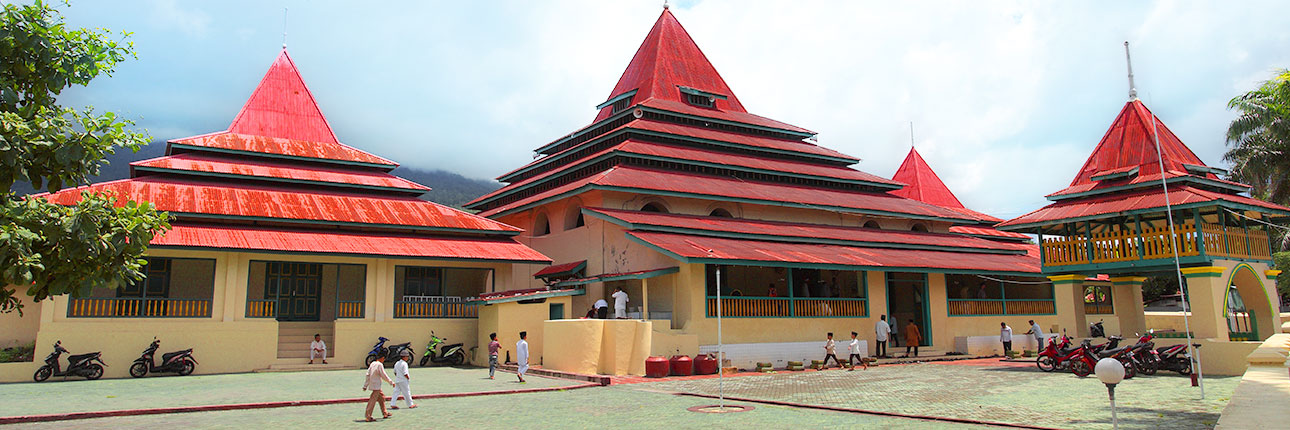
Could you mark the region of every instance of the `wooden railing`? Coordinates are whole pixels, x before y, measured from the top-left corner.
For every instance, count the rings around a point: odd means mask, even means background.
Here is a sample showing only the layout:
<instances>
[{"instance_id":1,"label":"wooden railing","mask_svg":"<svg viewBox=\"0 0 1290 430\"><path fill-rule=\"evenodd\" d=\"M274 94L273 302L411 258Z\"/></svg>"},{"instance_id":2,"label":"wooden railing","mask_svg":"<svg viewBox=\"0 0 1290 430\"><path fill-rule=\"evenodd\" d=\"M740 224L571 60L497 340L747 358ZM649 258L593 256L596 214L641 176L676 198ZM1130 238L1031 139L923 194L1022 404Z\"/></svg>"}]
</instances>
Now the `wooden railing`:
<instances>
[{"instance_id":1,"label":"wooden railing","mask_svg":"<svg viewBox=\"0 0 1290 430\"><path fill-rule=\"evenodd\" d=\"M246 317L251 318L276 318L276 300L272 299L248 299L247 304Z\"/></svg>"},{"instance_id":2,"label":"wooden railing","mask_svg":"<svg viewBox=\"0 0 1290 430\"><path fill-rule=\"evenodd\" d=\"M1125 230L1093 234L1089 236L1061 236L1044 238L1042 247L1045 266L1057 266L1122 262L1126 261L1171 258L1175 255L1168 225L1154 228L1144 228L1141 233ZM1200 256L1202 243L1206 255L1222 257L1246 257L1270 260L1270 245L1266 232L1204 223L1198 233L1195 224L1175 224L1173 233L1178 245L1178 257Z\"/></svg>"},{"instance_id":3,"label":"wooden railing","mask_svg":"<svg viewBox=\"0 0 1290 430\"><path fill-rule=\"evenodd\" d=\"M338 318L363 318L364 314L365 302L362 300L358 300L354 301L337 301L336 316Z\"/></svg>"},{"instance_id":4,"label":"wooden railing","mask_svg":"<svg viewBox=\"0 0 1290 430\"><path fill-rule=\"evenodd\" d=\"M1114 314L1113 304L1105 304L1085 303L1084 305L1085 313L1090 315L1095 314Z\"/></svg>"},{"instance_id":5,"label":"wooden railing","mask_svg":"<svg viewBox=\"0 0 1290 430\"><path fill-rule=\"evenodd\" d=\"M131 298L76 298L69 301L68 317L118 317L131 318L135 317L152 318L199 318L211 316L211 299Z\"/></svg>"},{"instance_id":6,"label":"wooden railing","mask_svg":"<svg viewBox=\"0 0 1290 430\"><path fill-rule=\"evenodd\" d=\"M866 298L854 298L812 299L721 297L722 317L868 317ZM708 317L717 316L717 298L708 296L707 303Z\"/></svg>"},{"instance_id":7,"label":"wooden railing","mask_svg":"<svg viewBox=\"0 0 1290 430\"><path fill-rule=\"evenodd\" d=\"M954 316L1014 315L1050 315L1055 314L1055 304L1053 300L1048 299L949 299L947 315Z\"/></svg>"},{"instance_id":8,"label":"wooden railing","mask_svg":"<svg viewBox=\"0 0 1290 430\"><path fill-rule=\"evenodd\" d=\"M461 303L433 303L429 302L400 300L395 302L394 318L477 318L478 306Z\"/></svg>"}]
</instances>

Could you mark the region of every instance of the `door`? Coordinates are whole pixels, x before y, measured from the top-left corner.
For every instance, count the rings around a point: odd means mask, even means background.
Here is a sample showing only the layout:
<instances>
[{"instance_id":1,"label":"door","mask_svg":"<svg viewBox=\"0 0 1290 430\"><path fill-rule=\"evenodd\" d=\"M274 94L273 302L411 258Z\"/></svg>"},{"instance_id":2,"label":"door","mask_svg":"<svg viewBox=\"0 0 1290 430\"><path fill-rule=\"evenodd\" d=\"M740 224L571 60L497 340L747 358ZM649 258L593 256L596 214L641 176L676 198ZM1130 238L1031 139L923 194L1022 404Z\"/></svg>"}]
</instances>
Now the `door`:
<instances>
[{"instance_id":1,"label":"door","mask_svg":"<svg viewBox=\"0 0 1290 430\"><path fill-rule=\"evenodd\" d=\"M318 263L270 262L266 264L266 299L277 299L277 320L282 321L319 321L319 311L322 265Z\"/></svg>"},{"instance_id":2,"label":"door","mask_svg":"<svg viewBox=\"0 0 1290 430\"><path fill-rule=\"evenodd\" d=\"M550 303L549 306L549 320L555 320L564 319L564 303Z\"/></svg>"},{"instance_id":3,"label":"door","mask_svg":"<svg viewBox=\"0 0 1290 430\"><path fill-rule=\"evenodd\" d=\"M932 333L928 318L928 294L926 273L908 273L888 272L886 276L887 284L887 297L889 321L893 327L892 332L896 333L894 341L900 346L910 346L905 344L906 328L911 319L918 328L922 338L919 346L930 346Z\"/></svg>"},{"instance_id":4,"label":"door","mask_svg":"<svg viewBox=\"0 0 1290 430\"><path fill-rule=\"evenodd\" d=\"M1249 311L1244 302L1235 285L1229 287L1225 305L1229 334L1229 340L1234 341L1246 341L1259 340L1255 316Z\"/></svg>"}]
</instances>

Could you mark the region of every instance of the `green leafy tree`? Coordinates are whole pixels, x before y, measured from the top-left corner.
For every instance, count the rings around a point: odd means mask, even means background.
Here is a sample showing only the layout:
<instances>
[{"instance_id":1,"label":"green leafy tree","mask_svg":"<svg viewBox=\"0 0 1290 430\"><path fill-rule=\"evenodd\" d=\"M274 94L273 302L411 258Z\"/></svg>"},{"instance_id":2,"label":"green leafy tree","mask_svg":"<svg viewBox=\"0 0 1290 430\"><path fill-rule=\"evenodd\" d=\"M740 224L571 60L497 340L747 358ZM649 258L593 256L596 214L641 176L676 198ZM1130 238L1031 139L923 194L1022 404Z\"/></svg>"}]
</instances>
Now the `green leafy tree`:
<instances>
[{"instance_id":1,"label":"green leafy tree","mask_svg":"<svg viewBox=\"0 0 1290 430\"><path fill-rule=\"evenodd\" d=\"M1264 82L1256 89L1229 100L1228 108L1236 110L1240 115L1230 123L1227 133L1227 142L1229 149L1224 156L1224 160L1232 164L1228 179L1252 185L1251 195L1257 198L1283 205L1290 205L1290 69L1284 69L1276 72L1273 78ZM1281 249L1290 249L1290 237L1280 228L1277 233Z\"/></svg>"},{"instance_id":2,"label":"green leafy tree","mask_svg":"<svg viewBox=\"0 0 1290 430\"><path fill-rule=\"evenodd\" d=\"M121 147L135 151L149 139L146 135L129 130L133 123L109 112L97 114L91 107L78 110L58 105L57 96L69 86L84 86L97 76L110 75L116 63L134 55L132 44L123 41L129 34L116 34L104 29L68 29L58 11L40 0L28 5L5 4L0 25L0 239L0 312L22 312L16 289L23 288L36 301L57 295L85 296L95 287L119 288L142 278L143 254L154 235L169 229L167 214L156 211L152 204L121 201L113 196L82 192L79 201L71 205L54 204L41 197L23 198L11 191L15 182L26 182L53 193L67 186L85 185L90 176L97 175L105 157Z\"/></svg>"}]
</instances>

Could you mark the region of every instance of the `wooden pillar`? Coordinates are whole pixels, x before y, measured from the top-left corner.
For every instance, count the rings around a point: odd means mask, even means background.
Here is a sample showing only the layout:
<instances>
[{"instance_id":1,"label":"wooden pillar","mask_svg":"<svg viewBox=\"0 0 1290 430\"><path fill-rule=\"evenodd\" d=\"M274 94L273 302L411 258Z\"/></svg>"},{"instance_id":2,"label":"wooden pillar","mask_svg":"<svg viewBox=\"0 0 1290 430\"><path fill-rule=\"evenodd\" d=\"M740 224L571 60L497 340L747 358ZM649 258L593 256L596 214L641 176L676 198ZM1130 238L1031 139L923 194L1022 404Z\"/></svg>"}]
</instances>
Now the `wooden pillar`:
<instances>
[{"instance_id":1,"label":"wooden pillar","mask_svg":"<svg viewBox=\"0 0 1290 430\"><path fill-rule=\"evenodd\" d=\"M641 279L642 297L641 296L642 304L642 320L646 321L649 320L648 305L648 278L644 279Z\"/></svg>"},{"instance_id":2,"label":"wooden pillar","mask_svg":"<svg viewBox=\"0 0 1290 430\"><path fill-rule=\"evenodd\" d=\"M1187 283L1189 307L1191 312L1190 318L1188 322L1195 338L1213 338L1223 341L1228 340L1228 329L1225 315L1223 315L1223 308L1227 290L1224 274L1226 269L1220 266L1189 267L1181 270Z\"/></svg>"},{"instance_id":3,"label":"wooden pillar","mask_svg":"<svg viewBox=\"0 0 1290 430\"><path fill-rule=\"evenodd\" d=\"M1073 274L1075 275L1059 275L1047 277L1053 282L1059 331L1066 330L1071 337L1088 337L1088 330L1084 306L1084 292L1083 283L1086 278L1085 275Z\"/></svg>"},{"instance_id":4,"label":"wooden pillar","mask_svg":"<svg viewBox=\"0 0 1290 430\"><path fill-rule=\"evenodd\" d=\"M1144 306L1142 295L1142 285L1146 278L1129 276L1130 277L1121 277L1111 278L1114 309L1114 313L1119 321L1120 335L1128 339L1135 334L1139 335L1147 330L1145 321Z\"/></svg>"}]
</instances>

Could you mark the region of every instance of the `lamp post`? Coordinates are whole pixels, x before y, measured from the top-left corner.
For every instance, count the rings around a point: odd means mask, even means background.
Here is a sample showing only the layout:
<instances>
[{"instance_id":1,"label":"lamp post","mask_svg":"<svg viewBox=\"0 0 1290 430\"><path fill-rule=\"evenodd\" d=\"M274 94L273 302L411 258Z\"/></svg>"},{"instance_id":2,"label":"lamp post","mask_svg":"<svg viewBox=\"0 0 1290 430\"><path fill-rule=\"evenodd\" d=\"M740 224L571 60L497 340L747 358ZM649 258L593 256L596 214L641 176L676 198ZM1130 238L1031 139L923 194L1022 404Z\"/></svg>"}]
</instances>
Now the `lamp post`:
<instances>
[{"instance_id":1,"label":"lamp post","mask_svg":"<svg viewBox=\"0 0 1290 430\"><path fill-rule=\"evenodd\" d=\"M1125 369L1122 363L1115 359L1111 358L1103 358L1097 362L1094 371L1099 380L1107 386L1110 400L1112 420L1114 429L1118 429L1118 420L1115 409L1115 386L1124 379Z\"/></svg>"}]
</instances>

